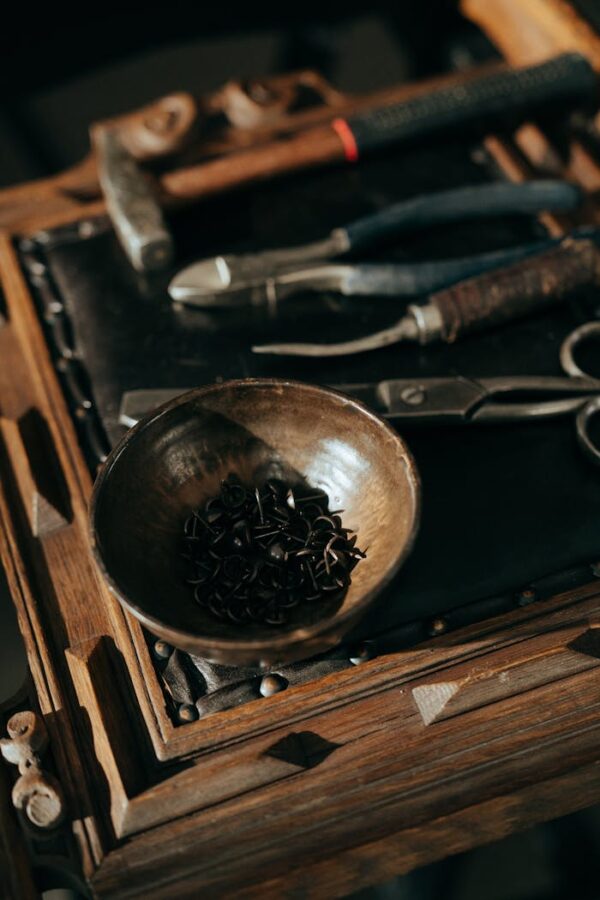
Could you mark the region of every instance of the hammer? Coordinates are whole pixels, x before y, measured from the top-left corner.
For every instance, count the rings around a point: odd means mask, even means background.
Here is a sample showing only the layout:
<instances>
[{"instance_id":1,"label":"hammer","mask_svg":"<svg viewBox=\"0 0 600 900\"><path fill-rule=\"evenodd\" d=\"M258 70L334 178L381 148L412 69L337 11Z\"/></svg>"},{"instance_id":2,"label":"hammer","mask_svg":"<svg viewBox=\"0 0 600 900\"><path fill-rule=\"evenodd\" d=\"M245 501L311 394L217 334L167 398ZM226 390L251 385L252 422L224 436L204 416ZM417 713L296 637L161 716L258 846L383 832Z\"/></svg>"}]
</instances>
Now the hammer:
<instances>
[{"instance_id":1,"label":"hammer","mask_svg":"<svg viewBox=\"0 0 600 900\"><path fill-rule=\"evenodd\" d=\"M330 121L289 136L228 154L197 165L165 173L153 183L142 170L120 132L105 125L96 128L92 134L97 154L99 177L108 211L122 246L135 269L142 273L167 268L173 260L174 248L173 240L163 217L161 206L172 205L314 166L337 162L356 162L365 154L382 148L476 125L480 129L496 130L504 124L514 128L532 114L552 110L558 105L568 110L584 107L593 100L597 86L596 74L585 57L577 53L565 53L535 66L513 69L504 67L424 91L404 101L375 106L346 117L339 115Z\"/></svg>"}]
</instances>

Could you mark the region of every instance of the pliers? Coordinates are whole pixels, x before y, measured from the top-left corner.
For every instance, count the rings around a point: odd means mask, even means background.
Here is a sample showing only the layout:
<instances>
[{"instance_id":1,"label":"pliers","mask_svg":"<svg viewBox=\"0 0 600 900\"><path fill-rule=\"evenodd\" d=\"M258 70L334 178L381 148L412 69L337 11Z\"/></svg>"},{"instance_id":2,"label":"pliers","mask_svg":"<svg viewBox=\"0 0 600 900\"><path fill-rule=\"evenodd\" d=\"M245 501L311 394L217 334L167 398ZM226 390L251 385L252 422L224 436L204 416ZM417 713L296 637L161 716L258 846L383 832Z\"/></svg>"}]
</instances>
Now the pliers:
<instances>
[{"instance_id":1,"label":"pliers","mask_svg":"<svg viewBox=\"0 0 600 900\"><path fill-rule=\"evenodd\" d=\"M296 292L310 290L334 290L346 295L407 297L435 291L466 278L518 261L549 246L549 239L501 250L455 259L418 263L355 263L337 262L338 258L362 251L400 234L440 224L499 215L536 213L544 210L571 211L581 203L581 190L573 184L557 180L538 180L524 183L495 183L470 186L414 197L335 229L325 238L314 243L244 255L221 255L197 262L181 270L169 284L169 294L173 300L189 305L203 307L231 307L250 304L273 303Z\"/></svg>"}]
</instances>

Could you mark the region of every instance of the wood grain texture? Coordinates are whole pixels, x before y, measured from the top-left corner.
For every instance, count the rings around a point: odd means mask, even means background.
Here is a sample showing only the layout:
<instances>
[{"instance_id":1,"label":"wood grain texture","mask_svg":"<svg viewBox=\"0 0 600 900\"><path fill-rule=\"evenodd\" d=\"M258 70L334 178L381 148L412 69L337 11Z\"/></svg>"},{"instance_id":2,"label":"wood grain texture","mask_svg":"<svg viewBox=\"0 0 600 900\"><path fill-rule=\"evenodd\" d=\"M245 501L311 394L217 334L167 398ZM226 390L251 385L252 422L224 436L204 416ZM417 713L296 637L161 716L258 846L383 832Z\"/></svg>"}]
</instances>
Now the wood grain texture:
<instances>
[{"instance_id":1,"label":"wood grain texture","mask_svg":"<svg viewBox=\"0 0 600 900\"><path fill-rule=\"evenodd\" d=\"M600 626L587 626L554 630L530 640L527 656L524 657L519 646L487 655L482 661L453 668L451 680L436 680L413 688L412 693L424 723L428 725L537 687L600 666Z\"/></svg>"},{"instance_id":2,"label":"wood grain texture","mask_svg":"<svg viewBox=\"0 0 600 900\"><path fill-rule=\"evenodd\" d=\"M576 51L584 54L595 68L600 72L600 38L588 24L578 15L570 4L564 0L487 0L461 0L461 11L484 31L497 44L505 58L512 62L518 60L519 64L536 64L560 53Z\"/></svg>"},{"instance_id":3,"label":"wood grain texture","mask_svg":"<svg viewBox=\"0 0 600 900\"><path fill-rule=\"evenodd\" d=\"M289 865L289 845L293 842L295 859L330 869L338 892L346 882L335 860L368 839L374 858L356 883L374 880L392 864L386 854L394 833L418 832L425 844L441 819L461 815L476 823L479 805L536 785L596 760L598 741L596 721L600 701L593 671L565 674L511 697L490 693L480 706L434 724L439 739L433 742L414 702L412 690L435 680L454 681L477 669L493 674L505 661L524 668L539 649L540 636L558 632L581 635L596 621L600 604L600 584L594 583L537 606L533 605L403 653L389 655L260 701L177 728L170 723L142 632L134 621L127 622L91 567L85 533L86 503L90 485L30 301L10 248L5 246L4 268L11 325L0 333L12 371L0 370L0 396L6 416L14 422L34 406L46 417L73 510L72 521L59 532L36 538L22 507L21 487L14 475L14 448L4 448L0 511L4 525L2 550L60 776L64 783L87 874L101 896L191 896L200 889L219 896L265 883L281 884ZM529 822L559 813L559 799L543 808L529 808ZM298 865L285 890L305 882L305 866ZM480 840L475 830L462 836L462 849ZM414 854L395 859L394 868L410 867ZM8 397L15 373L19 373L19 395ZM488 828L487 835L502 833L502 821ZM430 858L445 852L437 845ZM595 800L589 793L578 805Z\"/></svg>"},{"instance_id":4,"label":"wood grain texture","mask_svg":"<svg viewBox=\"0 0 600 900\"><path fill-rule=\"evenodd\" d=\"M20 566L20 576L12 579L24 615L41 621L29 652L34 664L41 649L44 679L54 675L57 691L65 690L72 699L70 716L77 735L78 754L56 752L71 781L87 784L90 807L75 823L80 829L91 825L97 832L94 881L100 893L115 896L146 892L149 881L156 884L156 895L179 894L180 884L211 885L220 893L263 878L266 864L272 877L286 869L290 839L304 859L335 858L349 842L360 843L365 832L352 823L365 821L372 838L460 807L467 796L463 786L457 791L455 772L458 757L463 761L462 778L470 784L469 802L474 804L491 792L512 790L515 771L525 782L537 779L544 748L548 758L544 771L567 765L564 748L571 740L586 760L590 751L585 702L596 702L585 686L571 685L569 717L554 708L554 683L548 687L543 730L532 729L529 700L515 709L514 728L493 732L486 714L469 735L463 716L435 727L450 729L432 745L409 690L438 669L448 678L453 666L486 665L486 657L506 651L525 660L540 632L594 619L599 604L596 584L559 597L542 607L530 607L402 654L386 656L351 670L176 730L168 721L142 633L133 621L126 624L97 580L86 574L87 548L83 540L87 472L78 460L76 442L65 447L57 434L57 451L72 500L74 520L64 532L77 542L77 572L67 576L63 554L51 552L53 538L32 541L27 519L18 515L18 503L5 512L13 566ZM28 296L11 290L11 359L20 368L25 395L11 410L17 417L35 401L52 422L68 428L43 346L34 357L45 392L35 390L36 376L21 360L28 350L15 338L15 323L35 346L37 322L27 311ZM335 749L308 770L271 749L289 743L292 735L308 732ZM48 587L65 578L85 579L86 590L105 611L79 607L76 593L66 592L57 608ZM235 828L243 847L241 868L232 865L230 833ZM49 609L57 610L67 635L41 624ZM19 554L28 547L34 564L27 577ZM36 585L34 572L51 572L53 578ZM124 864L135 873L125 886L120 878ZM19 487L10 476L5 485L19 500ZM199 857L197 845L211 835L207 851ZM296 814L292 831L288 823L290 803ZM521 749L526 748L529 765L519 764ZM76 624L82 616L91 616L92 624ZM42 542L43 557L32 552Z\"/></svg>"},{"instance_id":5,"label":"wood grain texture","mask_svg":"<svg viewBox=\"0 0 600 900\"><path fill-rule=\"evenodd\" d=\"M323 900L335 896L344 896L373 884L383 882L421 866L480 845L504 838L531 825L533 821L532 812L539 822L553 818L558 804L566 813L575 811L584 805L587 792L598 795L600 774L597 764L572 771L568 775L540 782L533 789L526 788L433 820L425 824L407 828L384 837L342 850L331 859L306 861L300 866L291 860L288 872L273 876L265 872L260 879L239 886L235 895L248 900L277 900L286 896L301 897L307 900ZM193 896L193 883L182 881L162 897L180 897ZM295 894L290 892L290 884L294 885Z\"/></svg>"},{"instance_id":6,"label":"wood grain texture","mask_svg":"<svg viewBox=\"0 0 600 900\"><path fill-rule=\"evenodd\" d=\"M79 812L73 826L79 837L86 871L92 870L105 851L105 842L110 836L110 824L95 816L95 795L89 784L97 780L97 768L88 751L90 722L80 716L80 704L68 677L64 650L105 634L126 630L120 608L103 585L93 563L87 539L87 509L84 488L89 492L91 479L79 451L74 429L55 375L37 318L7 235L0 244L0 262L10 322L0 333L0 350L6 365L0 366L0 391L3 415L16 421L35 408L46 421L69 497L72 519L67 527L41 537L33 535L24 508L28 498L21 494L22 486L14 476L15 465L5 445L2 456L2 488L5 493L0 499L1 519L17 526L2 529L7 538L2 557L28 649L32 672L60 768L60 776L67 795L69 808Z\"/></svg>"},{"instance_id":7,"label":"wood grain texture","mask_svg":"<svg viewBox=\"0 0 600 900\"><path fill-rule=\"evenodd\" d=\"M14 473L32 534L36 536L45 536L67 525L70 515L70 507L68 499L64 492L59 470L52 463L52 448L48 456L48 445L43 443L43 433L38 429L34 435L30 435L30 442L26 444L18 422L0 418L0 430L9 455L14 462L15 469ZM42 465L39 457L40 452L47 454Z\"/></svg>"},{"instance_id":8,"label":"wood grain texture","mask_svg":"<svg viewBox=\"0 0 600 900\"><path fill-rule=\"evenodd\" d=\"M65 804L62 790L56 778L42 768L42 757L48 743L47 733L43 720L38 714L30 710L16 712L7 722L8 737L0 739L0 753L6 761L18 767L19 776L13 786L11 797L14 807L23 812L29 822L37 828L48 830L56 828L65 817Z\"/></svg>"},{"instance_id":9,"label":"wood grain texture","mask_svg":"<svg viewBox=\"0 0 600 900\"><path fill-rule=\"evenodd\" d=\"M600 73L600 38L586 21L580 17L567 0L461 0L461 11L484 31L508 61L515 66L535 64L566 51L576 51L585 55L595 69ZM600 186L600 167L594 156L577 137L571 137L567 152L558 153L538 125L528 124L518 129L515 135L515 142L533 166L536 174L576 180L588 192L597 191ZM585 209L586 221L596 223L600 221L599 204L588 202ZM600 112L592 119L597 133L600 126Z\"/></svg>"},{"instance_id":10,"label":"wood grain texture","mask_svg":"<svg viewBox=\"0 0 600 900\"><path fill-rule=\"evenodd\" d=\"M151 884L156 896L166 896L180 879L194 878L217 897L241 889L243 884L286 873L292 846L294 858L315 862L336 856L343 848L360 845L367 833L371 842L397 831L423 826L428 822L597 761L599 698L596 673L587 673L581 679L562 681L559 701L554 686L498 703L492 716L488 707L461 717L460 728L452 721L441 723L434 742L411 703L410 692L396 691L367 704L355 704L352 717L363 720L362 734L343 710L305 724L326 739L342 745L318 767L214 805L195 815L171 824L168 836L160 829L151 831L111 855L97 877L97 884L107 896L127 896L138 882ZM209 762L197 764L198 779L208 781L213 772ZM119 873L127 863L129 879L127 889L119 882ZM532 806L531 821L540 813Z\"/></svg>"},{"instance_id":11,"label":"wood grain texture","mask_svg":"<svg viewBox=\"0 0 600 900\"><path fill-rule=\"evenodd\" d=\"M178 728L172 724L140 624L123 614L94 569L87 541L87 507L91 482L9 234L0 239L0 275L6 295L8 324L0 330L0 525L0 554L27 647L29 664L85 872L98 897L286 897L328 898L342 895L423 864L600 801L600 695L596 638L600 621L600 580L545 601L434 639L409 651L390 653L347 670ZM70 510L58 528L37 527L28 510L36 474L24 469L23 442L17 423L33 409L46 422ZM511 178L527 178L539 165L560 165L550 143L535 134L520 144L490 137L487 148ZM36 186L21 188L30 227L44 222ZM574 156L572 178L587 186L597 174ZM0 857L17 837L0 813ZM77 219L95 205L70 202L68 214ZM554 234L570 226L573 220L553 217Z\"/></svg>"},{"instance_id":12,"label":"wood grain texture","mask_svg":"<svg viewBox=\"0 0 600 900\"><path fill-rule=\"evenodd\" d=\"M215 139L214 128L207 129L208 139L195 147L190 160L184 154L178 167L165 172L155 185L167 205L176 205L257 179L273 176L297 168L302 154L310 165L321 163L340 157L341 141L329 127L322 128L323 143L303 137L303 132L327 122L339 115L350 116L377 106L382 106L421 96L432 89L468 81L477 75L491 74L503 66L492 61L474 71L447 73L417 82L397 85L364 95L346 95L329 88L324 105L282 115L275 123L268 121L246 129L227 127ZM11 186L0 191L0 227L15 234L25 235L106 214L106 207L100 193L95 157L91 152L81 163L58 175L21 185ZM236 118L221 90L205 99L199 104L212 113L221 108ZM136 123L142 112L138 111L122 118L121 124ZM134 130L130 148L139 150L140 136ZM280 82L284 76L274 76L274 83Z\"/></svg>"}]
</instances>

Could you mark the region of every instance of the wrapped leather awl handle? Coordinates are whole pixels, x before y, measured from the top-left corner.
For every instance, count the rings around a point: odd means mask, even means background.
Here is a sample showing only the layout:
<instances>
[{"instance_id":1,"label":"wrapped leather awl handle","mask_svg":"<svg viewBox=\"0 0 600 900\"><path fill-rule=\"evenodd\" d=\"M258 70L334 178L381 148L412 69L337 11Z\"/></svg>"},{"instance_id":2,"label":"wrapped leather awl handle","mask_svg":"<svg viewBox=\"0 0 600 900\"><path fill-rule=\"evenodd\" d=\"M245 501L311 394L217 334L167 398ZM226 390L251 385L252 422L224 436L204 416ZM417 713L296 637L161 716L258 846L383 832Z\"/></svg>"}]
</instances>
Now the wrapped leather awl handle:
<instances>
[{"instance_id":1,"label":"wrapped leather awl handle","mask_svg":"<svg viewBox=\"0 0 600 900\"><path fill-rule=\"evenodd\" d=\"M592 240L567 237L555 248L507 267L462 282L431 295L426 307L410 306L409 311L419 326L419 342L426 343L439 339L452 344L464 334L484 330L543 310L566 300L577 290L600 283L600 252Z\"/></svg>"}]
</instances>

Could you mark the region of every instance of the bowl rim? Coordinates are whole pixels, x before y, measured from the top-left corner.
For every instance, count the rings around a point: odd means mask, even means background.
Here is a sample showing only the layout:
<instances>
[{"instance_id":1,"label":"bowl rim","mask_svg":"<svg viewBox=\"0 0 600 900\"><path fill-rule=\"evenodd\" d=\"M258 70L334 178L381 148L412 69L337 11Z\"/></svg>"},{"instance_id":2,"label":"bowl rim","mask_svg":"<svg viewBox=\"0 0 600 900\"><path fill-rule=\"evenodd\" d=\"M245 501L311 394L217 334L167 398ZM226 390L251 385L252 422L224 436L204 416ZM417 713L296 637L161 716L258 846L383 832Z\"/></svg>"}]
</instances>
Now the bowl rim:
<instances>
[{"instance_id":1,"label":"bowl rim","mask_svg":"<svg viewBox=\"0 0 600 900\"><path fill-rule=\"evenodd\" d=\"M124 434L103 462L93 486L88 516L88 535L94 559L107 586L120 603L154 634L168 635L173 646L184 646L193 643L202 644L207 653L227 653L242 649L251 652L271 654L326 634L346 622L358 619L392 580L412 551L420 526L422 502L421 480L413 455L405 441L386 420L359 400L336 389L292 379L272 377L232 379L190 389L172 398L144 416ZM326 394L351 405L385 431L401 449L406 461L406 473L414 499L414 512L407 539L389 570L350 608L305 626L284 632L274 632L272 637L251 640L213 637L175 627L149 613L128 597L123 588L108 571L97 540L96 519L103 487L119 459L136 439L139 434L172 410L189 402L226 389L235 389L247 386L260 387L289 387L320 395Z\"/></svg>"}]
</instances>

